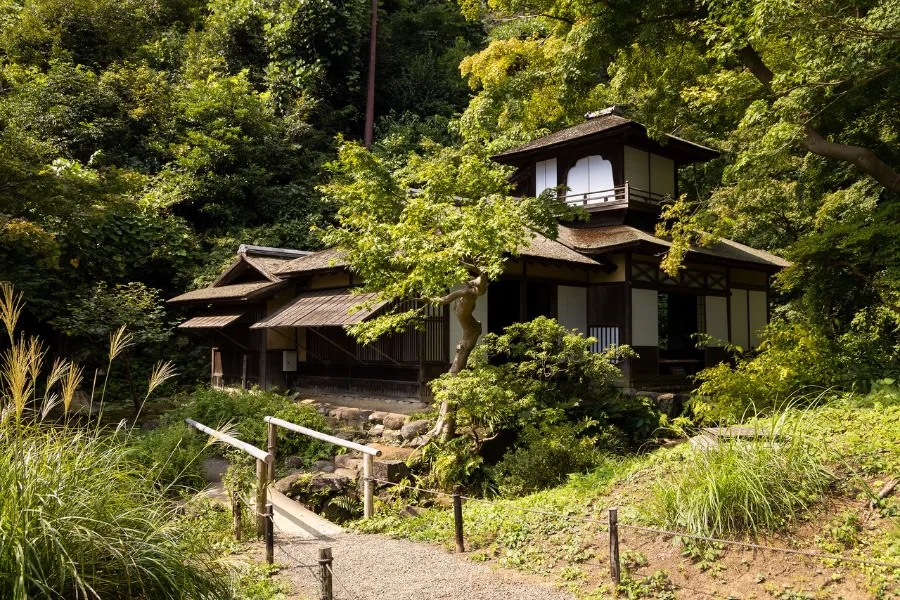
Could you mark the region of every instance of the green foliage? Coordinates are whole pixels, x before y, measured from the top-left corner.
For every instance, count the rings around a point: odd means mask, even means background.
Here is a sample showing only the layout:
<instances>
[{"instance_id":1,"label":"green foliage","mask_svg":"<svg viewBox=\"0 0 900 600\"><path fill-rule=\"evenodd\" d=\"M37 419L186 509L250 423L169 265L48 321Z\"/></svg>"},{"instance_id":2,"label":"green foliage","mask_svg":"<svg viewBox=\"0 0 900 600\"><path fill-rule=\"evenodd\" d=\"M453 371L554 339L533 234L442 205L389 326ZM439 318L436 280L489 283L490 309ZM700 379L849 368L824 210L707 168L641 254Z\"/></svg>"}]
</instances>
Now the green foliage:
<instances>
[{"instance_id":1,"label":"green foliage","mask_svg":"<svg viewBox=\"0 0 900 600\"><path fill-rule=\"evenodd\" d=\"M255 390L246 391L238 389L219 390L210 388L197 388L177 410L167 416L169 426L180 427L183 419L190 418L213 428L227 426L235 432L236 437L258 447L266 447L267 427L264 416L274 416L308 428L326 432L330 431L326 421L313 407L291 401L278 393ZM279 451L283 456L296 455L308 462L331 457L334 450L329 444L300 435L284 432L279 438Z\"/></svg>"},{"instance_id":2,"label":"green foliage","mask_svg":"<svg viewBox=\"0 0 900 600\"><path fill-rule=\"evenodd\" d=\"M518 447L506 454L495 468L497 485L502 494L508 496L522 495L553 487L564 482L569 474L586 472L597 467L609 459L607 453L603 451L597 436L585 435L595 424L589 421L574 423L565 422L552 424L528 425L520 435Z\"/></svg>"},{"instance_id":3,"label":"green foliage","mask_svg":"<svg viewBox=\"0 0 900 600\"><path fill-rule=\"evenodd\" d=\"M766 327L763 341L754 353L737 352L734 366L727 363L721 363L700 372L696 377L700 384L697 390L698 398L692 399L691 408L695 415L705 420L738 419L749 413L768 410L794 399L798 395L843 384L847 371L840 361L832 341L822 332L807 325L791 324L783 320L775 320Z\"/></svg>"},{"instance_id":4,"label":"green foliage","mask_svg":"<svg viewBox=\"0 0 900 600\"><path fill-rule=\"evenodd\" d=\"M202 490L206 484L202 464L203 458L210 454L206 441L184 423L173 423L168 426L159 428L136 438L135 443L139 453L139 460L157 473L157 477L170 493L176 494L184 490Z\"/></svg>"},{"instance_id":5,"label":"green foliage","mask_svg":"<svg viewBox=\"0 0 900 600\"><path fill-rule=\"evenodd\" d=\"M176 516L174 507L157 484L158 472L134 461L125 430L110 434L99 430L81 430L71 426L53 427L21 423L8 418L0 422L0 440L6 450L0 458L0 561L0 595L7 598L112 596L124 598L233 598L226 571L208 539Z\"/></svg>"},{"instance_id":6,"label":"green foliage","mask_svg":"<svg viewBox=\"0 0 900 600\"><path fill-rule=\"evenodd\" d=\"M459 148L426 145L424 156L411 155L403 167L394 171L386 161L355 143L342 141L337 160L327 165L332 180L321 188L328 200L338 208L338 224L324 231L324 243L341 249L350 269L364 280L363 290L377 292L379 299L399 303L419 300L419 306L391 311L349 328L360 339L371 340L388 331L397 331L421 322L427 307L448 303L441 300L453 290L481 276L491 281L501 275L505 261L533 239L536 231L554 236L561 204L543 199L511 197L506 170L491 162L482 146L470 145Z\"/></svg>"},{"instance_id":7,"label":"green foliage","mask_svg":"<svg viewBox=\"0 0 900 600\"><path fill-rule=\"evenodd\" d=\"M676 466L658 481L653 491L653 513L668 528L693 534L720 537L746 532L754 536L764 532L774 532L800 517L805 510L821 499L832 480L832 474L826 469L821 450L815 447L816 440L810 436L803 417L788 421L788 415L783 413L765 424L757 423L752 437L720 440L716 446L703 449L685 445L679 450L683 463Z\"/></svg>"},{"instance_id":8,"label":"green foliage","mask_svg":"<svg viewBox=\"0 0 900 600\"><path fill-rule=\"evenodd\" d=\"M611 349L602 355L591 351L593 340L567 330L552 319L540 317L530 322L512 324L501 335L489 334L484 336L470 357L469 368L456 375L445 374L432 384L436 402L448 401L458 407L458 428L471 437L476 447L480 447L482 439L503 430L519 430L525 427L560 421L568 414L588 408L598 418L603 418L603 411L619 403L618 396L611 388L611 383L622 374L611 361L618 357L632 354L627 347Z\"/></svg>"}]
</instances>

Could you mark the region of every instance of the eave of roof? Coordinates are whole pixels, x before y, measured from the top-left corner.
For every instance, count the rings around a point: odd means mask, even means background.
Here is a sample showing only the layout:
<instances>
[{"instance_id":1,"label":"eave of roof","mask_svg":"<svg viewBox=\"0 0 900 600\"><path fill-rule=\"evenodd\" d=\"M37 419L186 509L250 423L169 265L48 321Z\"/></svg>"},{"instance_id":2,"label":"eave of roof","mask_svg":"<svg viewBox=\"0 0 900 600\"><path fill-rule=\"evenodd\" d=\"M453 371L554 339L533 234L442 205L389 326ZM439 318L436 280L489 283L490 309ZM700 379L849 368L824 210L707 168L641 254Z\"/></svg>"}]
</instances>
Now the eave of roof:
<instances>
[{"instance_id":1,"label":"eave of roof","mask_svg":"<svg viewBox=\"0 0 900 600\"><path fill-rule=\"evenodd\" d=\"M603 254L638 244L649 244L667 249L671 247L671 241L657 237L649 233L628 225L617 225L604 227L584 228L573 228L560 226L560 240L579 252L590 254ZM689 251L689 255L706 257L764 267L777 270L790 266L790 262L774 254L747 246L725 238L720 238L710 246L695 246Z\"/></svg>"},{"instance_id":2,"label":"eave of roof","mask_svg":"<svg viewBox=\"0 0 900 600\"><path fill-rule=\"evenodd\" d=\"M637 122L615 114L607 114L590 119L584 122L549 134L492 156L492 160L506 164L514 164L517 160L538 152L555 149L615 134L623 130L632 129L647 137L645 126ZM720 153L716 150L673 135L665 135L670 144L674 144L682 150L696 155L701 160L708 160L718 157Z\"/></svg>"},{"instance_id":3,"label":"eave of roof","mask_svg":"<svg viewBox=\"0 0 900 600\"><path fill-rule=\"evenodd\" d=\"M247 308L231 308L233 309L217 311L193 317L178 325L178 329L220 329L232 324L239 320L246 312Z\"/></svg>"},{"instance_id":4,"label":"eave of roof","mask_svg":"<svg viewBox=\"0 0 900 600\"><path fill-rule=\"evenodd\" d=\"M252 329L279 327L303 327L344 326L362 322L372 316L388 302L378 301L376 293L353 294L349 289L339 291L316 291L303 293L273 314L252 325Z\"/></svg>"},{"instance_id":5,"label":"eave of roof","mask_svg":"<svg viewBox=\"0 0 900 600\"><path fill-rule=\"evenodd\" d=\"M169 304L233 302L243 302L255 299L275 291L284 286L284 282L280 281L273 282L268 281L209 287L193 290L167 300Z\"/></svg>"},{"instance_id":6,"label":"eave of roof","mask_svg":"<svg viewBox=\"0 0 900 600\"><path fill-rule=\"evenodd\" d=\"M288 262L279 269L276 273L279 277L287 277L325 271L342 269L347 266L347 262L343 259L343 253L336 249L331 248L304 256Z\"/></svg>"}]
</instances>

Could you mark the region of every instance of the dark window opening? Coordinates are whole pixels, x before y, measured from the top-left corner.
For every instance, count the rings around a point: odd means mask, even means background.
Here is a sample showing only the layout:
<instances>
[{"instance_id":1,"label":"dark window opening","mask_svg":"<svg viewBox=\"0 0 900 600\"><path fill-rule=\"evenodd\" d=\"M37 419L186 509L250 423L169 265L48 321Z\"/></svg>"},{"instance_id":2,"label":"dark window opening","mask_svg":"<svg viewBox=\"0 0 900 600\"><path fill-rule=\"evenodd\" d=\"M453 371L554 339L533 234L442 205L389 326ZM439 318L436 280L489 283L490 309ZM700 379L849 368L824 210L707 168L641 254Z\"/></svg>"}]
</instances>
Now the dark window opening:
<instances>
[{"instance_id":1,"label":"dark window opening","mask_svg":"<svg viewBox=\"0 0 900 600\"><path fill-rule=\"evenodd\" d=\"M695 373L704 365L704 351L696 347L696 341L693 336L705 328L705 314L703 297L689 294L667 293L660 293L658 297L658 330L660 375L689 375Z\"/></svg>"},{"instance_id":2,"label":"dark window opening","mask_svg":"<svg viewBox=\"0 0 900 600\"><path fill-rule=\"evenodd\" d=\"M521 297L521 284L517 281L500 281L489 284L488 301L488 333L501 334L505 328L519 320Z\"/></svg>"},{"instance_id":3,"label":"dark window opening","mask_svg":"<svg viewBox=\"0 0 900 600\"><path fill-rule=\"evenodd\" d=\"M535 282L527 282L527 301L525 315L528 322L540 316L555 318L557 309L556 304L556 285L552 284Z\"/></svg>"}]
</instances>

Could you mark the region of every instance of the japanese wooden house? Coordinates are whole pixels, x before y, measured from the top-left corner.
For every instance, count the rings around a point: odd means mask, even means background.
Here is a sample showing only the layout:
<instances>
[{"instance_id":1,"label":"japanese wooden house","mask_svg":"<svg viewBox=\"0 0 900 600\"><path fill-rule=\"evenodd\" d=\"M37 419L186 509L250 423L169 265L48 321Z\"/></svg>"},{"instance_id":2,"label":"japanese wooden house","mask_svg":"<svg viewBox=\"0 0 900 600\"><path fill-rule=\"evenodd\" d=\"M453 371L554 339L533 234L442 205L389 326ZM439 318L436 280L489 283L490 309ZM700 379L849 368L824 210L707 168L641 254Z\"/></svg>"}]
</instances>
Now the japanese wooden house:
<instances>
[{"instance_id":1,"label":"japanese wooden house","mask_svg":"<svg viewBox=\"0 0 900 600\"><path fill-rule=\"evenodd\" d=\"M769 319L769 278L788 264L778 256L725 239L688 251L684 269L673 279L658 267L671 243L653 234L664 200L678 196L678 168L718 157L717 151L670 135L662 144L648 137L644 127L611 109L590 116L584 123L551 134L492 157L495 161L515 167L513 182L520 195L537 195L548 188L559 189L560 200L585 208L589 221L561 224L558 241L539 236L508 261L504 277L489 284L487 295L479 300L476 313L486 332L499 332L512 323L545 315L596 339L595 351L613 344L628 344L640 355L623 363L624 385L648 389L683 387L697 370L726 359L725 342L748 348L758 346L760 332ZM384 305L349 311L369 297L349 294L356 282L336 249L310 253L293 250L242 246L234 263L212 285L168 300L171 305L195 306L197 314L179 327L204 333L212 349L212 375L224 382L331 392L420 398L428 396L427 382L448 369L461 330L447 308L433 309L424 330L387 336L368 346L356 343L343 327L374 316ZM717 341L698 349L693 334L706 333Z\"/></svg>"}]
</instances>

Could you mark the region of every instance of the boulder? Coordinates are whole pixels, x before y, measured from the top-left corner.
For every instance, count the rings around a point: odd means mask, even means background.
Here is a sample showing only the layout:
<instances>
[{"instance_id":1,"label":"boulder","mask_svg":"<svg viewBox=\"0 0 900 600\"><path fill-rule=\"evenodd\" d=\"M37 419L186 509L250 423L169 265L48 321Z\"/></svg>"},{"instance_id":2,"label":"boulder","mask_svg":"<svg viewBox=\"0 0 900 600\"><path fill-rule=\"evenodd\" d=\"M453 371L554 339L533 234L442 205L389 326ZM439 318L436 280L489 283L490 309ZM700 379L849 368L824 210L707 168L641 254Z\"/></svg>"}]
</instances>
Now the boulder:
<instances>
[{"instance_id":1,"label":"boulder","mask_svg":"<svg viewBox=\"0 0 900 600\"><path fill-rule=\"evenodd\" d=\"M656 401L661 394L657 392L647 391L639 391L634 394L635 397L645 397L650 399Z\"/></svg>"},{"instance_id":2,"label":"boulder","mask_svg":"<svg viewBox=\"0 0 900 600\"><path fill-rule=\"evenodd\" d=\"M297 456L289 456L284 459L285 468L290 469L302 469L304 466L304 461L301 457Z\"/></svg>"},{"instance_id":3,"label":"boulder","mask_svg":"<svg viewBox=\"0 0 900 600\"><path fill-rule=\"evenodd\" d=\"M383 440L390 442L396 442L402 440L402 436L399 430L385 428L381 436Z\"/></svg>"},{"instance_id":4,"label":"boulder","mask_svg":"<svg viewBox=\"0 0 900 600\"><path fill-rule=\"evenodd\" d=\"M409 471L407 466L403 460L378 460L376 459L373 464L373 477L394 483L398 483L409 475Z\"/></svg>"},{"instance_id":5,"label":"boulder","mask_svg":"<svg viewBox=\"0 0 900 600\"><path fill-rule=\"evenodd\" d=\"M382 411L373 411L368 418L369 422L375 424L383 424L385 417L390 414L386 412Z\"/></svg>"},{"instance_id":6,"label":"boulder","mask_svg":"<svg viewBox=\"0 0 900 600\"><path fill-rule=\"evenodd\" d=\"M334 473L320 473L316 474L306 473L294 473L281 479L274 484L275 489L285 495L306 504L313 503L316 498L320 500L327 497L340 494L352 484L350 478Z\"/></svg>"},{"instance_id":7,"label":"boulder","mask_svg":"<svg viewBox=\"0 0 900 600\"><path fill-rule=\"evenodd\" d=\"M361 466L361 459L356 457L351 454L341 454L334 457L333 462L335 468L354 469L358 470Z\"/></svg>"},{"instance_id":8,"label":"boulder","mask_svg":"<svg viewBox=\"0 0 900 600\"><path fill-rule=\"evenodd\" d=\"M408 423L402 426L400 430L403 439L410 440L420 436L428 431L430 427L429 421L422 419L424 420L419 420Z\"/></svg>"},{"instance_id":9,"label":"boulder","mask_svg":"<svg viewBox=\"0 0 900 600\"><path fill-rule=\"evenodd\" d=\"M351 482L355 482L359 477L359 471L355 469L343 468L337 468L334 472L335 476L343 478Z\"/></svg>"},{"instance_id":10,"label":"boulder","mask_svg":"<svg viewBox=\"0 0 900 600\"><path fill-rule=\"evenodd\" d=\"M680 412L679 401L676 394L672 393L662 393L655 399L656 405L658 410L669 417L677 416Z\"/></svg>"},{"instance_id":11,"label":"boulder","mask_svg":"<svg viewBox=\"0 0 900 600\"><path fill-rule=\"evenodd\" d=\"M396 413L383 413L386 415L382 418L382 422L386 429L394 429L399 430L403 427L407 420L407 416Z\"/></svg>"},{"instance_id":12,"label":"boulder","mask_svg":"<svg viewBox=\"0 0 900 600\"><path fill-rule=\"evenodd\" d=\"M407 440L405 443L406 446L417 448L425 445L432 439L428 436L421 436L417 436L411 440Z\"/></svg>"},{"instance_id":13,"label":"boulder","mask_svg":"<svg viewBox=\"0 0 900 600\"><path fill-rule=\"evenodd\" d=\"M385 429L383 425L379 424L369 429L368 434L371 437L378 437L380 438L383 433Z\"/></svg>"},{"instance_id":14,"label":"boulder","mask_svg":"<svg viewBox=\"0 0 900 600\"><path fill-rule=\"evenodd\" d=\"M76 390L73 395L69 408L69 414L80 415L98 415L101 411L99 399L92 400L90 394L82 390ZM60 403L60 407L63 405Z\"/></svg>"},{"instance_id":15,"label":"boulder","mask_svg":"<svg viewBox=\"0 0 900 600\"><path fill-rule=\"evenodd\" d=\"M314 462L311 466L311 471L316 471L324 473L333 473L335 469L334 465L331 461L327 460L320 460Z\"/></svg>"},{"instance_id":16,"label":"boulder","mask_svg":"<svg viewBox=\"0 0 900 600\"><path fill-rule=\"evenodd\" d=\"M403 509L400 510L399 515L402 518L412 518L420 516L425 514L425 509L418 507L410 505L406 505Z\"/></svg>"}]
</instances>

